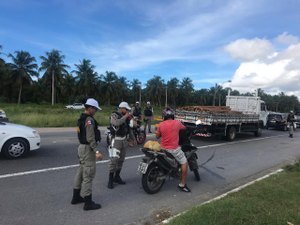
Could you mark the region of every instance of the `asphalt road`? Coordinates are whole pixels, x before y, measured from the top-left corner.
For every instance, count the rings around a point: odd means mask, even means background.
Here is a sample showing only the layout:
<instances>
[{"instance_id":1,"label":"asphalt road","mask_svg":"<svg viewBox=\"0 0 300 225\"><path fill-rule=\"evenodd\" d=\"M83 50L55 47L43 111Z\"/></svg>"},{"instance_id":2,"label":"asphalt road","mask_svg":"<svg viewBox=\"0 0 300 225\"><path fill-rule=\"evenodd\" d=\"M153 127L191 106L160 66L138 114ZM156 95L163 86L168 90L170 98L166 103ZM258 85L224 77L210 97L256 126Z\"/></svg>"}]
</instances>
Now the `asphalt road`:
<instances>
[{"instance_id":1,"label":"asphalt road","mask_svg":"<svg viewBox=\"0 0 300 225\"><path fill-rule=\"evenodd\" d=\"M73 180L77 167L77 159L76 152L78 143L74 128L39 129L42 140L42 146L39 150L30 153L27 157L16 160L10 160L0 157L0 225L48 225L58 224L71 225L82 224L86 225L93 224L113 225L124 224L154 224L159 218L176 214L248 182L271 172L299 158L300 154L300 132L296 131L293 139L288 137L288 132L269 130L264 130L262 137L258 138L251 134L239 135L234 142L227 142L220 138L193 138L192 142L197 146L202 146L198 152L201 179L200 183L195 181L192 172L188 177L188 185L192 189L192 193L183 193L178 191L176 187L179 181L175 179L167 180L159 193L151 195L145 193L141 185L141 176L137 172L137 167L143 155L137 147L127 149L127 157L121 175L126 181L127 185L119 185L111 190L106 188L108 177L107 163L108 159L105 144L105 138L103 130L103 141L98 149L104 153L104 159L97 164L97 173L93 188L93 199L97 202L102 204L102 209L93 211L83 211L83 205L70 205ZM154 139L154 135L148 135L147 139ZM205 162L212 157L211 161Z\"/></svg>"}]
</instances>

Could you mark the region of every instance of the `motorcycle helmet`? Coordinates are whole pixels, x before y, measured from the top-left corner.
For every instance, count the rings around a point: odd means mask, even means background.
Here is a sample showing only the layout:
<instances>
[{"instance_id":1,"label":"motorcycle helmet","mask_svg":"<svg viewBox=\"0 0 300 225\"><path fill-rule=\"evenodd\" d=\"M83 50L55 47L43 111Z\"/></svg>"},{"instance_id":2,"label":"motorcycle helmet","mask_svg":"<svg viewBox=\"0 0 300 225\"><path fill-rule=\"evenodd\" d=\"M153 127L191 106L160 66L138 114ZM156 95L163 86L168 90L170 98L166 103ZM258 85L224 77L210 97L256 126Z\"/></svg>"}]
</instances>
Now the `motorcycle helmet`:
<instances>
[{"instance_id":1,"label":"motorcycle helmet","mask_svg":"<svg viewBox=\"0 0 300 225\"><path fill-rule=\"evenodd\" d=\"M172 110L166 110L164 113L164 120L170 119L170 117L173 121L174 119L174 114Z\"/></svg>"}]
</instances>

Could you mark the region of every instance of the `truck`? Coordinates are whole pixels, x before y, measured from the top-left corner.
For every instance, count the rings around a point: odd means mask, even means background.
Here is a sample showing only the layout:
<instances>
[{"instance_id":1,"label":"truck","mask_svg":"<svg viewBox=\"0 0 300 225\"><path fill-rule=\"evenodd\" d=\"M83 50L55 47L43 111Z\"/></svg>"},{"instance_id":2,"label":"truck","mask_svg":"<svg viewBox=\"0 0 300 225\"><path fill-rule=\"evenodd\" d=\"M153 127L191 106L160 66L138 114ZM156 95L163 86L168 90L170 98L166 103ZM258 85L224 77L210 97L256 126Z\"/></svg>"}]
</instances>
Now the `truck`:
<instances>
[{"instance_id":1,"label":"truck","mask_svg":"<svg viewBox=\"0 0 300 225\"><path fill-rule=\"evenodd\" d=\"M175 110L175 119L180 121L188 128L193 130L195 135L200 136L209 137L213 135L220 135L225 136L228 141L233 141L235 138L237 133L248 132L253 132L256 137L261 136L263 127L265 126L267 114L266 108L264 102L257 96L230 96L230 93L226 98L226 106L189 106L181 107Z\"/></svg>"}]
</instances>

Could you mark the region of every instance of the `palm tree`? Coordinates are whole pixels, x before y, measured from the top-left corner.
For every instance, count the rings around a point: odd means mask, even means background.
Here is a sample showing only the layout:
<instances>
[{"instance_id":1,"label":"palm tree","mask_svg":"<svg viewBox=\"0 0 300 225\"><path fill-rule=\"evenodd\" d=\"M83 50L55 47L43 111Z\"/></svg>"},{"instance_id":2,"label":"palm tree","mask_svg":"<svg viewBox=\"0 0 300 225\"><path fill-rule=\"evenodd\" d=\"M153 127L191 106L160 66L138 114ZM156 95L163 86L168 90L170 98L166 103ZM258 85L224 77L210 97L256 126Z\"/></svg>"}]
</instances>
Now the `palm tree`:
<instances>
[{"instance_id":1,"label":"palm tree","mask_svg":"<svg viewBox=\"0 0 300 225\"><path fill-rule=\"evenodd\" d=\"M215 106L216 98L218 93L222 90L222 86L218 85L220 84L215 84L215 86L210 89L213 96L212 105L213 106Z\"/></svg>"},{"instance_id":2,"label":"palm tree","mask_svg":"<svg viewBox=\"0 0 300 225\"><path fill-rule=\"evenodd\" d=\"M131 83L131 90L133 94L133 97L135 102L137 101L141 101L141 82L137 79L133 79L133 81Z\"/></svg>"},{"instance_id":3,"label":"palm tree","mask_svg":"<svg viewBox=\"0 0 300 225\"><path fill-rule=\"evenodd\" d=\"M186 78L183 78L180 85L180 89L183 100L184 101L183 104L189 104L194 91L194 87L192 81L189 77L184 77Z\"/></svg>"},{"instance_id":4,"label":"palm tree","mask_svg":"<svg viewBox=\"0 0 300 225\"><path fill-rule=\"evenodd\" d=\"M115 83L116 89L115 94L118 100L124 101L128 101L129 97L129 89L128 87L129 85L126 77L123 76L119 77L116 81L116 85Z\"/></svg>"},{"instance_id":5,"label":"palm tree","mask_svg":"<svg viewBox=\"0 0 300 225\"><path fill-rule=\"evenodd\" d=\"M150 99L147 99L147 101L149 100L155 104L157 102L160 107L161 105L161 99L164 93L165 87L164 80L162 80L160 76L153 76L155 77L147 81L146 87L147 93Z\"/></svg>"},{"instance_id":6,"label":"palm tree","mask_svg":"<svg viewBox=\"0 0 300 225\"><path fill-rule=\"evenodd\" d=\"M64 85L63 92L64 100L68 99L67 100L67 101L69 104L73 101L75 100L78 101L78 99L74 99L76 93L74 93L74 88L76 85L75 79L71 74L67 74L65 77L65 79L63 81L63 87Z\"/></svg>"},{"instance_id":7,"label":"palm tree","mask_svg":"<svg viewBox=\"0 0 300 225\"><path fill-rule=\"evenodd\" d=\"M115 95L116 89L116 82L118 78L116 74L114 72L110 72L106 71L106 75L105 76L103 75L101 76L103 80L103 84L104 88L105 96L108 102L108 105L112 104L111 103L111 98L112 100Z\"/></svg>"},{"instance_id":8,"label":"palm tree","mask_svg":"<svg viewBox=\"0 0 300 225\"><path fill-rule=\"evenodd\" d=\"M168 81L167 86L167 93L169 98L170 98L172 106L176 108L176 100L179 94L179 80L176 78L172 78L172 79Z\"/></svg>"},{"instance_id":9,"label":"palm tree","mask_svg":"<svg viewBox=\"0 0 300 225\"><path fill-rule=\"evenodd\" d=\"M95 67L96 66L92 65L90 60L84 59L81 62L80 60L80 64L75 64L75 67L78 69L71 72L75 72L76 75L75 80L78 82L79 90L84 93L85 97L86 98L93 93L94 90L96 85L97 72L94 71Z\"/></svg>"},{"instance_id":10,"label":"palm tree","mask_svg":"<svg viewBox=\"0 0 300 225\"><path fill-rule=\"evenodd\" d=\"M58 85L61 81L63 76L69 73L65 69L70 67L69 66L63 63L65 56L60 54L60 51L54 49L50 52L46 52L46 57L44 56L39 57L43 60L39 69L39 71L41 71L45 70L45 72L43 76L46 82L50 80L51 80L51 91L52 93L51 98L51 102L53 106L55 102L55 77Z\"/></svg>"},{"instance_id":11,"label":"palm tree","mask_svg":"<svg viewBox=\"0 0 300 225\"><path fill-rule=\"evenodd\" d=\"M9 64L9 65L13 73L13 78L19 86L18 103L20 105L23 86L24 82L31 83L32 83L32 78L30 77L34 76L38 77L37 69L38 67L36 63L36 59L29 54L28 52L24 51L15 51L16 56L15 56L11 54L8 55L12 60L14 62Z\"/></svg>"}]
</instances>

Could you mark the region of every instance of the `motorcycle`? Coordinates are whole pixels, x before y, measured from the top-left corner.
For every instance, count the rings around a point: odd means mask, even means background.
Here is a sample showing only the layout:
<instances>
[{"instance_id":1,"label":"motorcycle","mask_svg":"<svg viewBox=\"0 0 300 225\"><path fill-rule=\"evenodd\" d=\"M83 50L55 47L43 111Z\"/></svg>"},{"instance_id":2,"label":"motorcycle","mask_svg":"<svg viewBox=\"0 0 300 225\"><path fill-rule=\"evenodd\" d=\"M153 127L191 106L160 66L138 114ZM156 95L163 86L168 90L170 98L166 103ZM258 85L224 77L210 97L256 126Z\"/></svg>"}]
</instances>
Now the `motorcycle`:
<instances>
[{"instance_id":1,"label":"motorcycle","mask_svg":"<svg viewBox=\"0 0 300 225\"><path fill-rule=\"evenodd\" d=\"M145 155L140 163L138 167L138 171L142 174L142 186L145 192L149 194L154 194L160 191L165 181L169 177L175 177L179 178L181 173L181 166L175 159L171 154L164 150L158 151L152 151L143 147L141 150ZM197 161L198 158L196 152L199 149L190 142L191 134L189 135L185 131L180 133L180 139L179 143L187 159L190 170L194 173L196 181L200 181L199 167Z\"/></svg>"},{"instance_id":2,"label":"motorcycle","mask_svg":"<svg viewBox=\"0 0 300 225\"><path fill-rule=\"evenodd\" d=\"M141 120L137 117L131 117L129 121L129 128L130 128L137 143L138 144L142 144L145 142L146 138L146 134L144 130L142 129L141 128ZM106 139L107 147L111 145L112 137L111 128L112 127L108 126L106 132L105 131L106 137Z\"/></svg>"}]
</instances>

